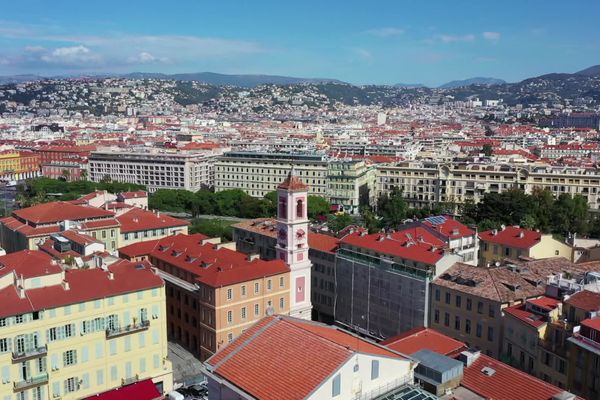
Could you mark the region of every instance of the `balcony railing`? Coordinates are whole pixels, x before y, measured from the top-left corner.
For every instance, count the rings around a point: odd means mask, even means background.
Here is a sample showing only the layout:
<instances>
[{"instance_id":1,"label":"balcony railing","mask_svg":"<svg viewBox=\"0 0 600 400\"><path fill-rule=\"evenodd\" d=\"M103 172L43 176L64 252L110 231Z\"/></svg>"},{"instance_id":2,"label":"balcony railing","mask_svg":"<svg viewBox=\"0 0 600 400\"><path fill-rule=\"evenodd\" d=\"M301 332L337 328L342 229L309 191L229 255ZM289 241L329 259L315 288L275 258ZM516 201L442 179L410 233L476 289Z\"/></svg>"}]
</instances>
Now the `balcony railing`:
<instances>
[{"instance_id":1,"label":"balcony railing","mask_svg":"<svg viewBox=\"0 0 600 400\"><path fill-rule=\"evenodd\" d=\"M139 381L139 377L137 374L133 376L128 378L122 378L122 384L123 386L135 383Z\"/></svg>"},{"instance_id":2,"label":"balcony railing","mask_svg":"<svg viewBox=\"0 0 600 400\"><path fill-rule=\"evenodd\" d=\"M12 352L12 359L13 363L18 362L22 362L30 359L37 358L47 355L47 345L36 348L28 350L23 352Z\"/></svg>"},{"instance_id":3,"label":"balcony railing","mask_svg":"<svg viewBox=\"0 0 600 400\"><path fill-rule=\"evenodd\" d=\"M22 390L33 387L43 385L48 383L48 375L49 374L45 373L40 375L34 376L24 380L15 382L14 385L14 391Z\"/></svg>"},{"instance_id":4,"label":"balcony railing","mask_svg":"<svg viewBox=\"0 0 600 400\"><path fill-rule=\"evenodd\" d=\"M109 338L121 336L138 332L143 331L148 329L150 325L150 320L145 320L138 323L134 323L123 327L119 327L111 328L106 329L106 337Z\"/></svg>"},{"instance_id":5,"label":"balcony railing","mask_svg":"<svg viewBox=\"0 0 600 400\"><path fill-rule=\"evenodd\" d=\"M386 383L367 392L362 393L358 393L354 395L353 400L367 400L374 399L409 384L413 384L414 378L412 374L409 374L405 376Z\"/></svg>"}]
</instances>

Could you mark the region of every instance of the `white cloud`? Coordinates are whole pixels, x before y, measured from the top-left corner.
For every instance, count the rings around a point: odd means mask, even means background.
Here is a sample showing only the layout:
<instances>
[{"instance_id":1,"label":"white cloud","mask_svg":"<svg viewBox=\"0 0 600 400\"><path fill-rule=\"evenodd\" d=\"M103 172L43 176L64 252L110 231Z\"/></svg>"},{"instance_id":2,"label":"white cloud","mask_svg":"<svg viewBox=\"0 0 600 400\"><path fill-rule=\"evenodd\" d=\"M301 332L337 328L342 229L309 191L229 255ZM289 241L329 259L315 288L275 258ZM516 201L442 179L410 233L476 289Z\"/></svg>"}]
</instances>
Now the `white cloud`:
<instances>
[{"instance_id":1,"label":"white cloud","mask_svg":"<svg viewBox=\"0 0 600 400\"><path fill-rule=\"evenodd\" d=\"M455 35L443 34L436 37L443 43L464 42L471 42L475 40L475 35L471 34L459 35Z\"/></svg>"},{"instance_id":2,"label":"white cloud","mask_svg":"<svg viewBox=\"0 0 600 400\"><path fill-rule=\"evenodd\" d=\"M168 63L169 59L165 57L157 57L150 53L145 51L144 51L134 56L130 56L127 61L132 64L141 64L162 63Z\"/></svg>"},{"instance_id":3,"label":"white cloud","mask_svg":"<svg viewBox=\"0 0 600 400\"><path fill-rule=\"evenodd\" d=\"M482 33L483 38L487 40L499 40L501 36L502 35L498 32L488 31Z\"/></svg>"},{"instance_id":4,"label":"white cloud","mask_svg":"<svg viewBox=\"0 0 600 400\"><path fill-rule=\"evenodd\" d=\"M367 33L367 34L380 37L385 37L396 36L400 35L404 33L404 30L399 28L393 27L382 27L384 28L371 29L364 32Z\"/></svg>"},{"instance_id":5,"label":"white cloud","mask_svg":"<svg viewBox=\"0 0 600 400\"><path fill-rule=\"evenodd\" d=\"M68 65L81 64L94 63L100 60L99 56L90 51L90 49L82 45L57 48L45 54L41 55L40 59L45 62L52 64L64 64Z\"/></svg>"}]
</instances>

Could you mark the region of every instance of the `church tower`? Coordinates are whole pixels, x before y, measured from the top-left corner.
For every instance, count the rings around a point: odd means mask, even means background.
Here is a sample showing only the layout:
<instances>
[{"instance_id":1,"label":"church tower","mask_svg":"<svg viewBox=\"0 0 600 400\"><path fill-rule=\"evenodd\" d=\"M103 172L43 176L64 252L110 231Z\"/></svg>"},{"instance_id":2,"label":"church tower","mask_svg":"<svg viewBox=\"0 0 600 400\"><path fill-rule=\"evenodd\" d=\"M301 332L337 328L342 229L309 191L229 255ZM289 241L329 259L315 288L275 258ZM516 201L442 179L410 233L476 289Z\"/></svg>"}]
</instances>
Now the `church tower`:
<instances>
[{"instance_id":1,"label":"church tower","mask_svg":"<svg viewBox=\"0 0 600 400\"><path fill-rule=\"evenodd\" d=\"M308 200L308 186L301 181L295 174L293 166L287 177L277 188L278 199L277 222L278 239L276 247L277 257L287 263L290 268L290 316L310 320L312 307L311 300L311 271L312 265L309 259L307 206Z\"/></svg>"}]
</instances>

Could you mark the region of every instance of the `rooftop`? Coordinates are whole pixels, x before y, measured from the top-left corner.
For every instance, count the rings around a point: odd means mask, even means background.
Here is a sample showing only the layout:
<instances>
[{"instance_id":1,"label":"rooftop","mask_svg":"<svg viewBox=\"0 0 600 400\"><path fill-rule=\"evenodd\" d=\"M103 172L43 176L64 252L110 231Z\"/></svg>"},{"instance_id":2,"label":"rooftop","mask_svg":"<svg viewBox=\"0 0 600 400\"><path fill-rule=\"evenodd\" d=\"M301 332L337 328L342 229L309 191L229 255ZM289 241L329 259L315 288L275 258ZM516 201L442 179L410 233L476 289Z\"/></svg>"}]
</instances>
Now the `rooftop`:
<instances>
[{"instance_id":1,"label":"rooftop","mask_svg":"<svg viewBox=\"0 0 600 400\"><path fill-rule=\"evenodd\" d=\"M398 354L337 328L310 321L306 321L284 316L274 316L263 318L221 351L210 358L207 362L213 373L227 380L254 397L266 400L305 398L317 388L355 354L360 353L402 359Z\"/></svg>"},{"instance_id":2,"label":"rooftop","mask_svg":"<svg viewBox=\"0 0 600 400\"><path fill-rule=\"evenodd\" d=\"M163 229L168 228L181 227L189 225L189 221L172 217L158 212L154 212L142 209L137 207L133 207L119 215L116 218L121 227L121 233L125 233L155 229Z\"/></svg>"},{"instance_id":3,"label":"rooftop","mask_svg":"<svg viewBox=\"0 0 600 400\"><path fill-rule=\"evenodd\" d=\"M515 248L520 248L527 249L532 247L540 242L542 234L539 232L533 231L518 227L513 226L509 226L499 230L491 230L482 232L478 235L482 241L494 243Z\"/></svg>"},{"instance_id":4,"label":"rooftop","mask_svg":"<svg viewBox=\"0 0 600 400\"><path fill-rule=\"evenodd\" d=\"M35 224L48 224L61 222L67 220L72 220L76 221L99 218L109 218L114 216L114 213L99 208L82 205L78 205L67 202L59 201L41 204L26 208L14 211L13 215L22 220Z\"/></svg>"},{"instance_id":5,"label":"rooftop","mask_svg":"<svg viewBox=\"0 0 600 400\"><path fill-rule=\"evenodd\" d=\"M589 312L600 310L600 293L584 290L574 294L564 301L564 303L575 307L583 310Z\"/></svg>"},{"instance_id":6,"label":"rooftop","mask_svg":"<svg viewBox=\"0 0 600 400\"><path fill-rule=\"evenodd\" d=\"M423 349L428 349L440 354L448 356L456 355L467 349L466 345L461 342L442 334L435 330L423 327L419 327L388 339L380 343L380 344L400 353L405 354L412 354Z\"/></svg>"}]
</instances>

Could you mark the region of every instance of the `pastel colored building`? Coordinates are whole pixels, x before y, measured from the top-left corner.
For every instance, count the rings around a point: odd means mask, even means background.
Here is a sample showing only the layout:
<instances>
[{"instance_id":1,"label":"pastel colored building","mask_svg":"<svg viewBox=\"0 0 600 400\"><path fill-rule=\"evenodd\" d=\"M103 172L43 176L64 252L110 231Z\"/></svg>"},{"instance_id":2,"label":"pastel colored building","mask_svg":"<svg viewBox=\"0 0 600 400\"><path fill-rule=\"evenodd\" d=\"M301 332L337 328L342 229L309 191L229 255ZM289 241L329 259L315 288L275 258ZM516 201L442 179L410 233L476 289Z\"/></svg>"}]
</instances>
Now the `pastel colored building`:
<instances>
[{"instance_id":1,"label":"pastel colored building","mask_svg":"<svg viewBox=\"0 0 600 400\"><path fill-rule=\"evenodd\" d=\"M290 268L281 260L264 261L257 256L249 256L231 249L229 244L222 244L201 234L171 236L151 242L136 243L121 249L119 254L132 259L147 258L158 270L167 283L167 301L169 337L186 348L201 360L205 360L251 327L253 323L266 315L275 313L288 314L290 310Z\"/></svg>"},{"instance_id":2,"label":"pastel colored building","mask_svg":"<svg viewBox=\"0 0 600 400\"><path fill-rule=\"evenodd\" d=\"M573 261L573 251L572 247L565 243L554 239L551 235L514 226L508 226L497 229L485 231L479 234L480 244L480 251L479 266L486 266L497 262L501 262L507 258L511 258L515 259L521 257L533 258L537 259L553 257L563 257L569 260Z\"/></svg>"},{"instance_id":3,"label":"pastel colored building","mask_svg":"<svg viewBox=\"0 0 600 400\"><path fill-rule=\"evenodd\" d=\"M121 260L103 268L68 269L43 252L25 250L0 257L0 393L0 399L78 399L150 378L161 394L172 390L172 367L168 359L164 283L148 263L137 263Z\"/></svg>"}]
</instances>

